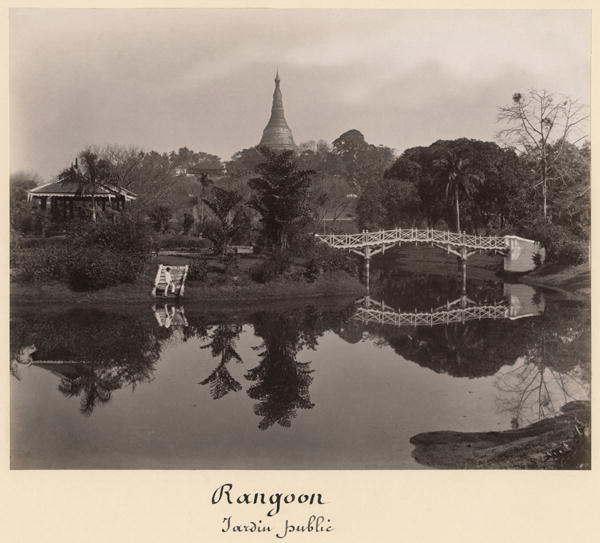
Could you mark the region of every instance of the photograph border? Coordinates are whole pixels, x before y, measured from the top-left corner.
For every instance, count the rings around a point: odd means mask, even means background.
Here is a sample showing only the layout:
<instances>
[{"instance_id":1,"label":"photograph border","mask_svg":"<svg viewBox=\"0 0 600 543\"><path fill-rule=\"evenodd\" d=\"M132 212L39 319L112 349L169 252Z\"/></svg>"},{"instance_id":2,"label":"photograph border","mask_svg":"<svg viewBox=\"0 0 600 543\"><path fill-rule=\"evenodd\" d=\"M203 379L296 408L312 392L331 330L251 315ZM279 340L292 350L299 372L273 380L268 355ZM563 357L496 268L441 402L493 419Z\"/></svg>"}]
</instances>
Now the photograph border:
<instances>
[{"instance_id":1,"label":"photograph border","mask_svg":"<svg viewBox=\"0 0 600 543\"><path fill-rule=\"evenodd\" d=\"M316 508L291 503L281 514L292 520L304 521L311 515L323 515L333 523L333 532L289 535L291 541L433 543L559 542L592 543L600 534L597 510L600 496L597 437L592 433L592 470L579 472L421 470L310 471L152 470L112 471L100 470L9 470L9 375L1 381L0 402L3 413L0 425L3 439L0 489L4 522L0 523L0 536L11 542L134 542L277 541L270 533L220 534L223 518L232 514L243 520L265 517L267 509L259 505L241 507L210 503L214 491L221 485L232 482L239 491L274 493L318 492L324 496L325 505ZM312 0L301 7L355 8L364 7L398 8L479 9L592 9L592 2L521 1L517 2L430 2L426 5L416 2L317 2ZM13 3L3 8L1 31L3 68L8 82L8 7L95 7L89 3L63 2L51 3ZM596 114L599 85L597 58L600 47L599 10L592 10L593 46L591 109ZM8 83L3 86L3 143L0 158L8 175ZM177 7L212 7L227 8L254 7L250 2L180 2ZM163 2L103 2L102 7L167 7ZM3 330L3 343L8 349L9 286L4 281L2 296L7 317ZM592 421L597 419L597 372L592 370ZM592 220L592 285L596 276L593 257L597 234L597 220ZM8 227L3 233L5 271L8 267ZM599 296L592 294L592 324L597 314ZM597 153L592 152L592 181L599 167ZM259 7L282 7L282 2L264 1ZM592 361L597 358L597 341L592 342ZM597 190L592 190L593 209L597 203ZM592 122L592 141L597 135L596 125ZM286 8L299 6L285 1ZM9 206L7 197L0 205Z\"/></svg>"}]
</instances>

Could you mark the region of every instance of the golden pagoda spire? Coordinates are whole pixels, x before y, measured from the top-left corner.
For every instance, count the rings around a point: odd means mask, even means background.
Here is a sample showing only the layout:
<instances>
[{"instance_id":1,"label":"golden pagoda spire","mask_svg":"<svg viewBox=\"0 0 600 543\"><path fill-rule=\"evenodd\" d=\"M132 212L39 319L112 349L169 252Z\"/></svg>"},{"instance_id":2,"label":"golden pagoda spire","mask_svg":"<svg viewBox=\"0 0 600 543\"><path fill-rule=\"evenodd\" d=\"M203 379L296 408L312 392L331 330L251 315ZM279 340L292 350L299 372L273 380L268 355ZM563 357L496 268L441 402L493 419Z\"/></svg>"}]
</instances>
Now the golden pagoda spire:
<instances>
[{"instance_id":1,"label":"golden pagoda spire","mask_svg":"<svg viewBox=\"0 0 600 543\"><path fill-rule=\"evenodd\" d=\"M275 87L272 104L271 115L268 123L263 132L262 138L259 144L261 146L265 146L273 150L295 150L296 148L291 130L285 118L282 95L280 87L280 80L279 73L277 68L275 80Z\"/></svg>"}]
</instances>

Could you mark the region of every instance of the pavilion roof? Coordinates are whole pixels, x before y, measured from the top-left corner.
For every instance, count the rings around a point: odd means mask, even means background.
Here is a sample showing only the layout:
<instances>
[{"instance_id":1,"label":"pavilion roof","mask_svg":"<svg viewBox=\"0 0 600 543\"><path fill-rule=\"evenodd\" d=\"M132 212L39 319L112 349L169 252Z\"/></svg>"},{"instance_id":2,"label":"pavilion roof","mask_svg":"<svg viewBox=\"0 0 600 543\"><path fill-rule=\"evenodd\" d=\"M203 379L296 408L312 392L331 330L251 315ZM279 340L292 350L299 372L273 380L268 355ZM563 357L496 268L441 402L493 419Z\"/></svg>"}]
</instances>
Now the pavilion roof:
<instances>
[{"instance_id":1,"label":"pavilion roof","mask_svg":"<svg viewBox=\"0 0 600 543\"><path fill-rule=\"evenodd\" d=\"M91 191L81 191L81 185L75 182L59 181L46 184L35 188L28 191L28 200L37 197L61 197L88 198L92 197ZM92 194L96 198L101 198L110 199L119 196L123 197L128 201L137 199L137 195L125 188L105 183L97 183Z\"/></svg>"}]
</instances>

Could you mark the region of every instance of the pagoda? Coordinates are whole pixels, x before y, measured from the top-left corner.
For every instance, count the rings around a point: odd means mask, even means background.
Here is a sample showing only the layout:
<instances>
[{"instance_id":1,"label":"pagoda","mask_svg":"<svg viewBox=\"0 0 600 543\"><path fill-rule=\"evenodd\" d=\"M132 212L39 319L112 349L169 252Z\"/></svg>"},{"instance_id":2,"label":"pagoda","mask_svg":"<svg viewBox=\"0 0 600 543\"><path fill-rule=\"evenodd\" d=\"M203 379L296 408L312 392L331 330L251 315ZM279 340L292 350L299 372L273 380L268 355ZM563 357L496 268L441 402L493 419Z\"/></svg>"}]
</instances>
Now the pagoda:
<instances>
[{"instance_id":1,"label":"pagoda","mask_svg":"<svg viewBox=\"0 0 600 543\"><path fill-rule=\"evenodd\" d=\"M270 119L264 130L259 146L264 146L276 151L295 150L296 146L294 142L292 132L285 119L282 95L280 88L280 80L278 70L275 79L275 88L274 92Z\"/></svg>"}]
</instances>

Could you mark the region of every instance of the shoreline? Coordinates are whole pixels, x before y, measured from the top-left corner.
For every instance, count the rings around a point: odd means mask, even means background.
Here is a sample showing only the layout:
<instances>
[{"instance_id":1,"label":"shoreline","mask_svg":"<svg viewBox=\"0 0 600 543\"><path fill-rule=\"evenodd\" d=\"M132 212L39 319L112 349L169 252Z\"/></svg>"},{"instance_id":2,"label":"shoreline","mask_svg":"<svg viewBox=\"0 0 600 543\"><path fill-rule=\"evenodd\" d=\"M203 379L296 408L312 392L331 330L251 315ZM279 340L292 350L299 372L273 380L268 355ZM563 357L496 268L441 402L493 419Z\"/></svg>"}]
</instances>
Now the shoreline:
<instances>
[{"instance_id":1,"label":"shoreline","mask_svg":"<svg viewBox=\"0 0 600 543\"><path fill-rule=\"evenodd\" d=\"M591 272L589 264L562 266L552 264L548 265L544 265L537 270L521 276L518 281L532 286L550 290L572 299L583 300L589 300L591 296Z\"/></svg>"},{"instance_id":2,"label":"shoreline","mask_svg":"<svg viewBox=\"0 0 600 543\"><path fill-rule=\"evenodd\" d=\"M445 469L591 469L590 446L590 423L591 409L589 401L571 401L560 408L560 414L534 422L524 427L501 431L473 432L438 431L421 433L411 437L410 442L414 445L413 456L419 463L432 468Z\"/></svg>"},{"instance_id":3,"label":"shoreline","mask_svg":"<svg viewBox=\"0 0 600 543\"><path fill-rule=\"evenodd\" d=\"M314 298L364 295L368 289L356 277L342 271L325 273L312 282L282 278L266 283L258 283L245 278L241 280L223 278L210 284L206 282L187 280L184 296L180 298L164 298L151 296L153 269L133 283L118 285L94 291L76 291L60 281L49 281L38 283L26 283L11 279L10 288L11 309L18 306L48 303L57 304L98 304L195 303L208 303L223 306L241 306L272 301L290 301ZM591 294L591 277L589 265L561 266L554 264L544 265L535 271L516 275L507 274L498 268L499 260L488 255L479 255L472 259L469 277L484 280L500 280L512 283L521 283L555 292L570 299L583 300L589 299ZM407 249L390 256L390 264L407 273L429 273L447 275L455 273L455 259L431 250L418 252Z\"/></svg>"},{"instance_id":4,"label":"shoreline","mask_svg":"<svg viewBox=\"0 0 600 543\"><path fill-rule=\"evenodd\" d=\"M265 284L257 283L208 285L200 282L192 281L187 282L184 296L176 298L153 297L151 293L152 285L142 282L123 284L94 291L75 291L59 281L31 284L13 281L10 285L10 300L11 310L19 307L51 303L57 305L115 305L124 304L173 303L181 305L202 302L214 304L218 303L219 307L233 306L238 307L267 302L296 301L318 298L332 298L365 295L366 287L355 278L343 272L327 273L312 282L285 280L276 280Z\"/></svg>"}]
</instances>

